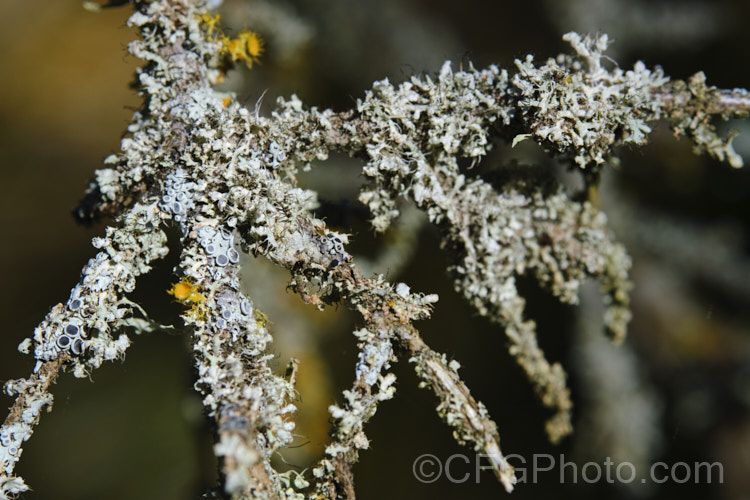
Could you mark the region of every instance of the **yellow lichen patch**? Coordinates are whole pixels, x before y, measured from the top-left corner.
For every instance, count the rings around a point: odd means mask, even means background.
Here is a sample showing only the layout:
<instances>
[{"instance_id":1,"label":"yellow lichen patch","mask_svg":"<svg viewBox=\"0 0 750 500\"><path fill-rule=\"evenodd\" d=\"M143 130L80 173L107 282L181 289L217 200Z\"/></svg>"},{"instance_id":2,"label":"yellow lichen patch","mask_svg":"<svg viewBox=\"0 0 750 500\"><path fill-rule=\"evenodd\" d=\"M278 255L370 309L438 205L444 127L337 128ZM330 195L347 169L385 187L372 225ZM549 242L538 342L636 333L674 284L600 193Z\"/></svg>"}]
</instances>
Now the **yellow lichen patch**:
<instances>
[{"instance_id":1,"label":"yellow lichen patch","mask_svg":"<svg viewBox=\"0 0 750 500\"><path fill-rule=\"evenodd\" d=\"M205 317L206 309L204 303L194 303L189 310L184 314L188 317L194 321L202 321Z\"/></svg>"},{"instance_id":2,"label":"yellow lichen patch","mask_svg":"<svg viewBox=\"0 0 750 500\"><path fill-rule=\"evenodd\" d=\"M198 304L205 301L205 297L197 291L197 287L188 280L184 278L182 281L172 286L167 292L169 294L175 297L178 302L185 304L189 303Z\"/></svg>"},{"instance_id":3,"label":"yellow lichen patch","mask_svg":"<svg viewBox=\"0 0 750 500\"><path fill-rule=\"evenodd\" d=\"M199 21L206 26L206 30L208 35L212 35L214 31L220 31L220 28L218 28L218 24L220 20L220 15L216 15L214 16L208 13L205 13L199 16Z\"/></svg>"},{"instance_id":4,"label":"yellow lichen patch","mask_svg":"<svg viewBox=\"0 0 750 500\"><path fill-rule=\"evenodd\" d=\"M229 38L224 32L219 23L221 16L205 13L198 17L199 22L205 26L206 33L210 37L216 33L213 39L218 41L222 44L221 53L233 62L243 61L250 69L254 63L259 63L260 57L264 50L264 42L258 33L252 31L246 30L241 31L235 38ZM221 79L226 71L227 67L222 70Z\"/></svg>"},{"instance_id":5,"label":"yellow lichen patch","mask_svg":"<svg viewBox=\"0 0 750 500\"><path fill-rule=\"evenodd\" d=\"M228 55L232 61L244 61L250 69L254 63L259 63L259 57L264 49L264 43L259 34L246 30L239 33L236 38L230 39L226 36L222 36L221 41L223 45L222 52Z\"/></svg>"},{"instance_id":6,"label":"yellow lichen patch","mask_svg":"<svg viewBox=\"0 0 750 500\"><path fill-rule=\"evenodd\" d=\"M264 313L256 309L253 313L256 321L256 326L259 328L265 328L268 324L269 323L268 316Z\"/></svg>"}]
</instances>

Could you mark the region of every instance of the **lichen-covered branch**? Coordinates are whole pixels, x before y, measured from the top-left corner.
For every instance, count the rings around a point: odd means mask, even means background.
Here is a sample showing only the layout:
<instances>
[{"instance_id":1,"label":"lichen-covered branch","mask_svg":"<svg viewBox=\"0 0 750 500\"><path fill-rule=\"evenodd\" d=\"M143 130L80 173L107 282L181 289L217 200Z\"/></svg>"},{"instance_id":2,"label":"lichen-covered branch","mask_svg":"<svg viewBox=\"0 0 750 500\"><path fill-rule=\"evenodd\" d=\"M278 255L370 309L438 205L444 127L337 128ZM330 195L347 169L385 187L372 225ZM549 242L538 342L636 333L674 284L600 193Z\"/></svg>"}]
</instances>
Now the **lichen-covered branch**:
<instances>
[{"instance_id":1,"label":"lichen-covered branch","mask_svg":"<svg viewBox=\"0 0 750 500\"><path fill-rule=\"evenodd\" d=\"M26 487L21 479L13 476L15 465L21 455L23 442L30 438L39 419L42 408L51 409L52 399L49 389L62 368L71 369L76 377L83 377L106 361L121 358L130 344L129 339L124 333L115 338L114 334L123 327L138 325L130 320L134 304L123 295L134 291L136 277L149 271L151 262L166 255L166 236L159 228L158 208L146 199L133 207L121 220L121 228L107 228L106 237L94 239L94 245L102 250L83 268L81 281L73 289L65 305L57 304L35 330L33 338L24 340L19 346L19 351L28 353L32 345L37 362L32 375L26 379L12 380L6 383L4 392L17 398L0 430L0 491L7 494L25 491Z\"/></svg>"},{"instance_id":2,"label":"lichen-covered branch","mask_svg":"<svg viewBox=\"0 0 750 500\"><path fill-rule=\"evenodd\" d=\"M677 135L686 135L693 141L696 153L706 153L735 167L742 167L742 160L731 147L731 136L726 140L718 136L711 121L713 115L742 117L747 116L750 99L746 90L723 91L706 85L704 73L698 72L687 81L671 81L660 68L649 70L639 61L632 70L625 71L616 66L610 71L605 66L615 64L605 59L604 53L611 40L605 35L594 38L569 33L563 38L570 42L576 55L562 55L536 68L530 55L523 62L516 61L519 71L512 81L518 91L520 116L527 131L516 137L521 138L531 137L584 168L596 168L612 158L614 146L627 145L641 146L646 144L651 122L666 118Z\"/></svg>"},{"instance_id":3,"label":"lichen-covered branch","mask_svg":"<svg viewBox=\"0 0 750 500\"><path fill-rule=\"evenodd\" d=\"M670 81L660 69L648 70L641 62L627 72L606 60L607 37L565 36L575 51L535 67L532 56L518 62L515 76L494 66L455 72L447 61L436 77L415 77L395 88L388 80L377 82L354 109L338 113L305 106L296 96L281 100L269 118L250 111L211 87L243 53L253 62L259 42L251 49L218 34L218 19L209 15L203 2L187 0L136 1L130 24L141 31L141 39L130 44L130 52L146 62L137 75L144 106L135 114L120 149L97 174L77 215L84 219L117 214L119 224L93 243L101 251L87 266L65 305L57 304L20 350L33 350L38 365L28 379L8 382L5 391L18 397L0 431L0 489L4 498L29 489L13 472L24 441L30 437L42 409L51 407L50 385L62 370L71 369L77 377L124 353L130 340L112 335L126 326L147 329L147 322L130 316L134 305L125 297L154 260L167 254L164 224L175 224L181 232L180 282L170 292L187 307L182 317L192 332L198 390L215 428L223 494L236 498L354 498L352 466L369 443L363 429L382 402L395 396L394 375L388 371L397 356L408 355L423 385L432 388L438 399L437 413L452 427L456 439L487 455L499 480L509 492L516 480L500 449L497 426L457 374L458 365L426 346L412 322L428 318L438 296L412 292L406 283L389 283L381 275L365 276L347 250L348 235L334 231L313 215L318 195L296 185L297 170L340 150L362 159L366 180L359 198L371 211L373 228L384 232L400 215L404 201L414 204L440 230L456 288L479 313L501 326L509 341L509 350L525 372L542 402L554 413L546 427L553 442L569 434L571 403L562 365L547 360L515 284L518 277L530 275L562 302L576 304L583 280L597 278L605 299L604 324L615 342L623 340L629 316L629 258L608 229L605 215L595 206L523 167L505 168L505 179L480 178L461 164L479 162L497 141L535 140L555 156L581 169L588 183L596 182L602 165L615 158L617 145L645 145L652 121L666 119L677 133L689 136L698 151L740 166L729 140L716 135L713 117L745 116L749 108L746 90L722 91L706 86L700 73L686 82ZM362 323L356 331L359 353L353 386L343 393L344 402L330 406L334 424L331 443L310 476L274 470L270 457L292 443L295 385L269 368L271 338L264 316L239 289L240 251L264 257L291 272L290 289L316 308L342 302L359 313Z\"/></svg>"},{"instance_id":4,"label":"lichen-covered branch","mask_svg":"<svg viewBox=\"0 0 750 500\"><path fill-rule=\"evenodd\" d=\"M497 478L508 492L512 491L516 482L513 468L501 453L499 446L499 436L496 424L491 420L484 405L473 398L468 389L457 373L459 365L455 360L448 362L445 356L437 353L428 347L413 329L401 328L399 334L402 345L409 352L417 374L424 385L432 388L440 400L438 412L443 419L454 428L454 435L459 443L473 445L475 450L484 454L490 462Z\"/></svg>"}]
</instances>

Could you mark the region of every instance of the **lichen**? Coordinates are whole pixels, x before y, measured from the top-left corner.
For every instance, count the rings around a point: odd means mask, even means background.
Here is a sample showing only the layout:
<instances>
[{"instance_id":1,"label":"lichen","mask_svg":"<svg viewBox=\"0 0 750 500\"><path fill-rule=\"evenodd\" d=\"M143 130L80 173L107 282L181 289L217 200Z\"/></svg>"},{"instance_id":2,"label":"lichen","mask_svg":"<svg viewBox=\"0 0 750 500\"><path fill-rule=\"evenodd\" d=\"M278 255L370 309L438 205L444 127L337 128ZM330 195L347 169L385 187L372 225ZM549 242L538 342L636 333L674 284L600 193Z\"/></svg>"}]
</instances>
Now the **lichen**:
<instances>
[{"instance_id":1,"label":"lichen","mask_svg":"<svg viewBox=\"0 0 750 500\"><path fill-rule=\"evenodd\" d=\"M250 111L211 87L227 69L220 56L230 49L203 3L186 0L134 1L136 11L128 22L143 35L128 50L145 62L136 75L145 106L135 113L119 153L109 157L89 188L79 217L119 214L116 224L93 242L99 253L88 263L66 303L56 305L18 350L33 353L37 363L30 378L7 382L5 392L17 398L0 431L0 490L5 498L29 489L13 470L42 410L53 405L49 386L63 369L81 378L108 360L121 359L131 342L124 329L153 329L144 312L127 298L141 275L167 253L165 224L180 229L180 281L172 294L191 307L182 316L190 331L197 375L195 386L216 429L215 452L221 463L223 492L233 498L303 498L302 489L329 499L354 496L351 467L369 444L364 428L382 403L395 396L395 375L389 371L399 356L410 360L423 386L435 392L438 412L458 441L488 456L497 478L509 492L515 485L514 473L500 449L498 427L458 375L458 363L428 347L413 324L428 318L439 297L361 271L348 248L349 238L314 215L318 193L297 186L297 170L340 150L364 160L361 200L371 212L373 229L384 232L401 216L403 202L414 204L440 232L456 288L479 313L498 324L509 340L509 350L525 372L541 401L554 412L546 427L553 442L569 433L571 403L562 366L546 359L515 283L520 276L532 276L562 302L576 304L582 283L590 277L599 280L606 303L603 322L616 342L623 338L629 317L629 257L608 228L606 216L591 202L568 194L555 181L535 179L527 168L509 168L503 182L469 174L460 162L479 163L497 140L534 139L564 161L591 172L613 157L617 145L645 145L652 121L663 118L692 139L699 151L739 164L728 141L719 140L710 121L714 115L740 116L748 110L747 92L710 89L698 76L683 84L639 63L629 72L610 64L603 54L610 39L566 34L575 54L559 56L536 68L530 56L518 63L515 76L495 66L455 72L448 60L435 77L414 77L396 87L387 80L376 82L353 109L338 113L306 106L295 96L281 100L269 118ZM264 315L241 290L239 276L240 251L262 256L290 272L289 288L315 308L343 302L361 316L353 384L330 409L334 427L324 456L307 477L292 472L280 473L271 465L271 456L292 443L296 395L293 381L272 372L269 346L273 339ZM245 61L254 62L259 50L245 41Z\"/></svg>"}]
</instances>

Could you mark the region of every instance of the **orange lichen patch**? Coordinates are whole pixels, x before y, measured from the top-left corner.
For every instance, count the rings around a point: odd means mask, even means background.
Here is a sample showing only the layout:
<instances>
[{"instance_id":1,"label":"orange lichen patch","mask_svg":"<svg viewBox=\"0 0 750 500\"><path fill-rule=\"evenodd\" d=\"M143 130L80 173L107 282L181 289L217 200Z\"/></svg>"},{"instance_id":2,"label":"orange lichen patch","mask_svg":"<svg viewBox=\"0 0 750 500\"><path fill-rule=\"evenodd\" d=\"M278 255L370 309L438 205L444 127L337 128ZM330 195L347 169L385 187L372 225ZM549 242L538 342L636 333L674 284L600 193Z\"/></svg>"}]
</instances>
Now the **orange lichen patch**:
<instances>
[{"instance_id":1,"label":"orange lichen patch","mask_svg":"<svg viewBox=\"0 0 750 500\"><path fill-rule=\"evenodd\" d=\"M228 107L229 106L231 102L231 98L229 97L225 97L222 101L222 103L224 107Z\"/></svg>"},{"instance_id":2,"label":"orange lichen patch","mask_svg":"<svg viewBox=\"0 0 750 500\"><path fill-rule=\"evenodd\" d=\"M197 291L197 287L188 280L184 278L182 281L172 286L167 292L170 295L174 296L177 301L184 304L191 303L197 304L205 301L205 297Z\"/></svg>"}]
</instances>

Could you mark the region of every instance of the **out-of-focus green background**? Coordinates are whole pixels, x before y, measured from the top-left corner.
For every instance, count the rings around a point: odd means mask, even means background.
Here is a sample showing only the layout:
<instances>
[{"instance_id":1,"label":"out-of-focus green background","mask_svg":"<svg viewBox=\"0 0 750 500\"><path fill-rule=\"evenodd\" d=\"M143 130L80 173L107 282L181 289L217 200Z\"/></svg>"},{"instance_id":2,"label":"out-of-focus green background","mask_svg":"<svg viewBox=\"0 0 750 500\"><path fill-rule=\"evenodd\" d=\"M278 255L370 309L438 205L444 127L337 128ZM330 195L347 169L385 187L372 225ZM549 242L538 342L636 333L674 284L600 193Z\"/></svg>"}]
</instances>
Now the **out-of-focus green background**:
<instances>
[{"instance_id":1,"label":"out-of-focus green background","mask_svg":"<svg viewBox=\"0 0 750 500\"><path fill-rule=\"evenodd\" d=\"M261 66L231 73L226 85L251 107L268 88L261 110L268 114L276 96L295 92L308 104L346 109L378 78L398 82L416 73L436 72L445 59L481 67L493 62L512 69L513 59L533 52L539 61L567 49L559 37L570 29L609 32L616 40L611 56L625 69L638 59L663 66L667 74L679 79L703 69L712 85L727 87L750 87L750 48L747 29L750 6L745 0L628 2L602 1L493 2L296 0L288 3L232 1L222 13L231 29L257 29L268 43ZM750 169L739 170L691 155L686 141L674 142L665 130L657 129L653 146L624 153L621 168L604 172L631 206L646 211L635 225L649 223L656 212L692 227L682 245L704 253L689 262L705 263L708 279L696 269L670 265L669 257L622 233L635 259L634 319L628 345L639 357L638 368L659 401L660 444L651 458L668 462L723 461L724 484L667 484L637 491L600 482L594 485L559 484L556 476L542 475L538 485L520 485L512 497L741 498L750 491L750 295L745 287L725 286L727 281L750 282ZM0 381L27 375L34 363L15 349L53 305L66 299L84 263L95 254L89 239L103 231L103 223L89 228L76 225L69 214L101 160L116 151L130 116L141 101L128 87L138 62L125 52L135 33L125 26L129 6L88 13L77 0L26 2L7 0L0 4L0 261L1 277ZM18 471L35 490L23 498L58 499L172 499L193 497L217 479L209 434L193 391L188 341L180 330L136 337L124 363L107 364L84 381L64 375L54 389L55 405L25 447ZM570 438L556 448L547 443L542 429L546 415L520 371L506 353L503 333L472 313L452 289L434 230L421 231L417 256L397 279L420 291L441 294L433 319L418 325L428 343L462 363L461 374L498 423L504 451L530 457L533 453L568 454L589 444ZM443 479L424 485L412 476L412 461L427 452L446 460L454 453L471 453L455 444L448 428L437 419L431 393L418 389L410 367L404 358L394 367L399 379L397 399L384 403L367 429L373 448L363 453L355 471L359 498L485 498L505 495L488 472L459 484ZM284 456L292 465L305 466L319 455L328 425L326 409L353 380L356 355L352 331L356 319L341 308L322 315L305 309L284 288L284 276L260 266L247 276L250 288L269 289L264 307L278 332L279 370L292 355L300 357L300 450ZM528 316L537 321L541 344L550 359L562 362L568 371L577 411L587 408L586 394L576 372L575 309L562 306L524 281L529 301ZM157 320L179 324L178 309L164 292L174 278L172 255L139 284L135 297ZM308 182L326 184L326 167L357 182L356 164L336 157ZM355 246L364 247L373 237L356 222ZM737 148L750 162L750 134L737 140ZM702 246L718 230L717 242L735 250ZM710 280L714 267L730 275L728 280ZM276 308L290 310L295 321L269 313ZM472 469L456 468L458 478Z\"/></svg>"}]
</instances>

